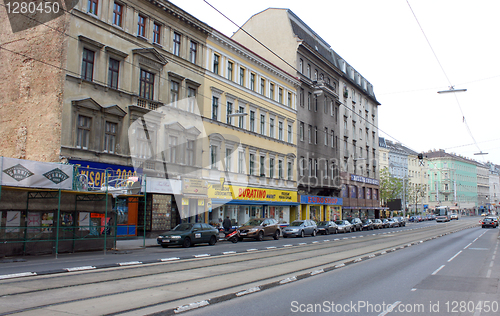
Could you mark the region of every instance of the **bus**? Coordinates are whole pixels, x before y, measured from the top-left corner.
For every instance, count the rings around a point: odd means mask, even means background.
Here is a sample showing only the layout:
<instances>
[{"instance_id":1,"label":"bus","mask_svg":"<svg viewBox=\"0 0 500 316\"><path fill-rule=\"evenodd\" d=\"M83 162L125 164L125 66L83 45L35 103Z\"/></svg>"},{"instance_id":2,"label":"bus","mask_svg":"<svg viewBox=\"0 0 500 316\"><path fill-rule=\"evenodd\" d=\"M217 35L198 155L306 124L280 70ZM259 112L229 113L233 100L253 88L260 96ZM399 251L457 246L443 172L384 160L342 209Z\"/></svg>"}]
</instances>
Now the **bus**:
<instances>
[{"instance_id":1,"label":"bus","mask_svg":"<svg viewBox=\"0 0 500 316\"><path fill-rule=\"evenodd\" d=\"M447 222L451 220L451 214L450 210L448 206L439 206L435 208L434 213L436 217L436 222Z\"/></svg>"}]
</instances>

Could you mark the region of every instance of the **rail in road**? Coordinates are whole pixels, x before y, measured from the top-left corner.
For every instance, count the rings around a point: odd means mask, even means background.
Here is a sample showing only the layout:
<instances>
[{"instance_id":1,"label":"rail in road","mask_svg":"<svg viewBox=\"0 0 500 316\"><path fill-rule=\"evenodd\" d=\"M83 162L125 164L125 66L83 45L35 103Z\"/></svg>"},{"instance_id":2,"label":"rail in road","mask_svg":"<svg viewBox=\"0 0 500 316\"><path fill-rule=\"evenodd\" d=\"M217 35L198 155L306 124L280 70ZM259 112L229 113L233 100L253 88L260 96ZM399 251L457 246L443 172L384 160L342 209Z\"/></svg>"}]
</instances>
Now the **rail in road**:
<instances>
[{"instance_id":1,"label":"rail in road","mask_svg":"<svg viewBox=\"0 0 500 316\"><path fill-rule=\"evenodd\" d=\"M385 234L374 234L356 238L338 237L347 235L330 235L311 244L299 244L263 250L250 250L245 253L234 253L228 252L221 256L215 257L201 255L194 259L170 261L146 265L130 265L124 267L89 271L82 270L71 273L0 280L0 315L24 314L29 315L49 314L54 315L70 313L76 315L144 315L149 314L166 315L173 314L221 301L253 293L322 273L377 256L382 255L464 229L478 226L476 221L460 221L435 225L416 230L397 231Z\"/></svg>"}]
</instances>

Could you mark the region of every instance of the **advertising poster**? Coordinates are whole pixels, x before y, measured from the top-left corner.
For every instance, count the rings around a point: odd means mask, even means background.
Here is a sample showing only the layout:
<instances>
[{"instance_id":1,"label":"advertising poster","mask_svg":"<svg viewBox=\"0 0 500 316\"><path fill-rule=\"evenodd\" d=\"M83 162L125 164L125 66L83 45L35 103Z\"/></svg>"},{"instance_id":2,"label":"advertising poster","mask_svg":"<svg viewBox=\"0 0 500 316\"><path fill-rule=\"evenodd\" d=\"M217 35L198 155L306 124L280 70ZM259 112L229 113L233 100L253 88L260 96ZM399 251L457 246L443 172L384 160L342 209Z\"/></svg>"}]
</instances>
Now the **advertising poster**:
<instances>
[{"instance_id":1,"label":"advertising poster","mask_svg":"<svg viewBox=\"0 0 500 316\"><path fill-rule=\"evenodd\" d=\"M80 231L86 231L90 230L90 213L88 212L79 212L78 226Z\"/></svg>"},{"instance_id":2,"label":"advertising poster","mask_svg":"<svg viewBox=\"0 0 500 316\"><path fill-rule=\"evenodd\" d=\"M21 222L20 223L21 216L21 212L19 211L7 211L6 226L7 227L16 227L14 228L7 228L5 232L10 233L18 232L21 230L19 229Z\"/></svg>"},{"instance_id":3,"label":"advertising poster","mask_svg":"<svg viewBox=\"0 0 500 316\"><path fill-rule=\"evenodd\" d=\"M27 225L28 227L32 227L33 228L28 228L28 233L36 233L40 232L41 220L41 214L37 212L28 212Z\"/></svg>"},{"instance_id":4,"label":"advertising poster","mask_svg":"<svg viewBox=\"0 0 500 316\"><path fill-rule=\"evenodd\" d=\"M41 224L42 228L42 232L47 233L48 233L52 232L53 220L53 213L43 213L42 216Z\"/></svg>"}]
</instances>

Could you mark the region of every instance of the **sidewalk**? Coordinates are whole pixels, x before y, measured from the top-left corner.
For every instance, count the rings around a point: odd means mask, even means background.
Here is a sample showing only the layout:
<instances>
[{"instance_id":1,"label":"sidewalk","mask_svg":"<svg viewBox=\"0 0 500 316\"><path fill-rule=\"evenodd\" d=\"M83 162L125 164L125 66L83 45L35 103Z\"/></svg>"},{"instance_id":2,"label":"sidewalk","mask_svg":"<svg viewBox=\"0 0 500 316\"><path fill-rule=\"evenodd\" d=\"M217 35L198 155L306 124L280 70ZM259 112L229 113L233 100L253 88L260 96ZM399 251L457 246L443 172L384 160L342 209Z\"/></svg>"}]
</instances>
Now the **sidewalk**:
<instances>
[{"instance_id":1,"label":"sidewalk","mask_svg":"<svg viewBox=\"0 0 500 316\"><path fill-rule=\"evenodd\" d=\"M143 237L139 237L135 239L125 239L117 240L116 243L116 250L123 250L140 249L146 247L160 247L158 246L156 238L148 238L144 239Z\"/></svg>"}]
</instances>

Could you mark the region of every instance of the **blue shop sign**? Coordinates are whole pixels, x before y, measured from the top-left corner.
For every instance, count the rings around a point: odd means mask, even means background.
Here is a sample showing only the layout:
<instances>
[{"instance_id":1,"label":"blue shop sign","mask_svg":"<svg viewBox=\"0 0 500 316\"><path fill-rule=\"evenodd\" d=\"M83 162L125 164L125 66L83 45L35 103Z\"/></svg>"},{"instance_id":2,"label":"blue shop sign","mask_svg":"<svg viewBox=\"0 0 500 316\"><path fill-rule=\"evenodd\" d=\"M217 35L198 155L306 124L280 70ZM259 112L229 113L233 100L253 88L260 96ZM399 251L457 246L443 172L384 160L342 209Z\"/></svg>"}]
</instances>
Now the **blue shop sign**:
<instances>
[{"instance_id":1,"label":"blue shop sign","mask_svg":"<svg viewBox=\"0 0 500 316\"><path fill-rule=\"evenodd\" d=\"M131 177L140 177L142 174L142 168L135 170L134 167L109 164L89 161L73 160L69 160L69 163L73 164L78 166L78 174L84 174L87 176L89 183L93 183L93 187L101 187L104 183L105 177L107 172L109 179L120 179L125 180Z\"/></svg>"},{"instance_id":2,"label":"blue shop sign","mask_svg":"<svg viewBox=\"0 0 500 316\"><path fill-rule=\"evenodd\" d=\"M340 198L335 197L315 196L301 195L300 198L300 203L303 204L309 204L334 205L342 205L343 200Z\"/></svg>"},{"instance_id":3,"label":"blue shop sign","mask_svg":"<svg viewBox=\"0 0 500 316\"><path fill-rule=\"evenodd\" d=\"M375 185L379 185L379 180L365 177L353 174L351 174L351 181L354 181L369 184Z\"/></svg>"}]
</instances>

